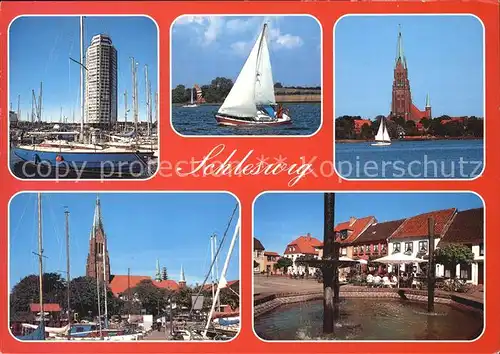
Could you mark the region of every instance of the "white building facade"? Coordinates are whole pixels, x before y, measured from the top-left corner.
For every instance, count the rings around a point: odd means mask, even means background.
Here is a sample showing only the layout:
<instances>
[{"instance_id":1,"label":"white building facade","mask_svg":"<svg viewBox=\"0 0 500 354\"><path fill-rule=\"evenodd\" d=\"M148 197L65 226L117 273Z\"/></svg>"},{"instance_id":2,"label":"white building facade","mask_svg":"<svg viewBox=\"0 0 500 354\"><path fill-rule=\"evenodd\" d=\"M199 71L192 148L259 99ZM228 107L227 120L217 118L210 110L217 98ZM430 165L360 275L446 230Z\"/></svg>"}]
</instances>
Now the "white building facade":
<instances>
[{"instance_id":1,"label":"white building facade","mask_svg":"<svg viewBox=\"0 0 500 354\"><path fill-rule=\"evenodd\" d=\"M90 124L99 125L111 125L117 122L117 51L113 45L110 37L106 35L100 34L92 38L91 43L86 52L86 60L85 65L86 69L85 92L85 122Z\"/></svg>"}]
</instances>

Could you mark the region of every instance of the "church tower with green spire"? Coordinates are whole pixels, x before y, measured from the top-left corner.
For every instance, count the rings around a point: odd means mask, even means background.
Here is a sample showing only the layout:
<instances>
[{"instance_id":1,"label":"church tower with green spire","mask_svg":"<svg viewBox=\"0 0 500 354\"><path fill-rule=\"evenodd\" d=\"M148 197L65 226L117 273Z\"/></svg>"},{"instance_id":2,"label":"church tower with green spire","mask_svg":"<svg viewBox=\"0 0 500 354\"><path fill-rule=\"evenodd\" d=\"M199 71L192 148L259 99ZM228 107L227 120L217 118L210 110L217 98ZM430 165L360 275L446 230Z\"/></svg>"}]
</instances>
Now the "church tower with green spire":
<instances>
[{"instance_id":1,"label":"church tower with green spire","mask_svg":"<svg viewBox=\"0 0 500 354\"><path fill-rule=\"evenodd\" d=\"M411 119L411 110L412 104L410 86L408 75L408 69L405 55L404 54L401 27L399 26L397 45L397 50L394 69L394 75L392 93L392 100L391 113L392 117L403 117L405 121Z\"/></svg>"},{"instance_id":2,"label":"church tower with green spire","mask_svg":"<svg viewBox=\"0 0 500 354\"><path fill-rule=\"evenodd\" d=\"M156 261L156 270L155 281L160 282L162 281L162 278L160 268L160 264L158 258Z\"/></svg>"}]
</instances>

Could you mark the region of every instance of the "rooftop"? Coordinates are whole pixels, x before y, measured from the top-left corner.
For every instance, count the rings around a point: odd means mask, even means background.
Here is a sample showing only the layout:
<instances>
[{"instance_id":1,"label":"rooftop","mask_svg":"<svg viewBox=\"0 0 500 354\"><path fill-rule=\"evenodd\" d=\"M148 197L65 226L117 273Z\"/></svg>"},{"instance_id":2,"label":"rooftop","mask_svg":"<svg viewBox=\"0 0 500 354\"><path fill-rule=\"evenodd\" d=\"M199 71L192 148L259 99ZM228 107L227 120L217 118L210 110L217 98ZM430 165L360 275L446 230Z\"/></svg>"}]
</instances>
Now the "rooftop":
<instances>
[{"instance_id":1,"label":"rooftop","mask_svg":"<svg viewBox=\"0 0 500 354\"><path fill-rule=\"evenodd\" d=\"M434 229L436 237L441 237L448 227L453 217L456 212L456 208L451 208L449 209L439 210L421 214L406 219L403 223L389 239L423 238L428 236L428 219L433 216L435 220L435 227Z\"/></svg>"},{"instance_id":2,"label":"rooftop","mask_svg":"<svg viewBox=\"0 0 500 354\"><path fill-rule=\"evenodd\" d=\"M316 248L322 246L323 244L321 241L313 237L309 234L298 237L298 238L288 244L285 250L284 254L313 254L315 255L319 253ZM290 250L290 247L293 247L293 250Z\"/></svg>"},{"instance_id":3,"label":"rooftop","mask_svg":"<svg viewBox=\"0 0 500 354\"><path fill-rule=\"evenodd\" d=\"M371 223L376 222L376 219L372 216L367 216L369 217L359 218L351 217L349 221L343 222L338 224L334 229L335 232L340 232L346 230L353 232L344 239L339 236L336 237L337 241L342 244L350 243L357 239L358 237Z\"/></svg>"},{"instance_id":4,"label":"rooftop","mask_svg":"<svg viewBox=\"0 0 500 354\"><path fill-rule=\"evenodd\" d=\"M379 223L373 223L363 232L359 236L353 243L357 244L378 241L386 241L403 223L407 219L402 219L398 220L390 221Z\"/></svg>"},{"instance_id":5,"label":"rooftop","mask_svg":"<svg viewBox=\"0 0 500 354\"><path fill-rule=\"evenodd\" d=\"M449 243L469 243L478 244L484 242L484 208L475 208L458 212L453 219L448 229L443 237L442 242Z\"/></svg>"}]
</instances>

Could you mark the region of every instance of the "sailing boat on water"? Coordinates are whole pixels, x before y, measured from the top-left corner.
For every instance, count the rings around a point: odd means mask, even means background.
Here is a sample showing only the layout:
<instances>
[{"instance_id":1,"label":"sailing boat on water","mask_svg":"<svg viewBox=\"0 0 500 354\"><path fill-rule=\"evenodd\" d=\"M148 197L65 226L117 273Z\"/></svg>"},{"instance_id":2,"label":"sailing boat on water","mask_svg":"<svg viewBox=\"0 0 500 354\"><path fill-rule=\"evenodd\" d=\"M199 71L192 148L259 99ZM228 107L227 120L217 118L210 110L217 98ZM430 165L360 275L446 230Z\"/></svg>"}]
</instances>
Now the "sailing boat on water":
<instances>
[{"instance_id":1,"label":"sailing boat on water","mask_svg":"<svg viewBox=\"0 0 500 354\"><path fill-rule=\"evenodd\" d=\"M377 133L375 137L375 143L370 144L373 146L387 146L391 145L391 140L387 129L387 125L385 119L386 118L381 118L379 127Z\"/></svg>"},{"instance_id":2,"label":"sailing boat on water","mask_svg":"<svg viewBox=\"0 0 500 354\"><path fill-rule=\"evenodd\" d=\"M191 88L191 97L190 104L185 105L182 107L187 108L191 108L198 107L198 106L194 101L194 90L195 89Z\"/></svg>"},{"instance_id":3,"label":"sailing boat on water","mask_svg":"<svg viewBox=\"0 0 500 354\"><path fill-rule=\"evenodd\" d=\"M280 105L276 103L269 50L267 42L268 25L264 24L263 28L239 75L227 97L215 116L218 123L222 125L259 125L270 126L275 125L290 124L292 120L288 112Z\"/></svg>"}]
</instances>

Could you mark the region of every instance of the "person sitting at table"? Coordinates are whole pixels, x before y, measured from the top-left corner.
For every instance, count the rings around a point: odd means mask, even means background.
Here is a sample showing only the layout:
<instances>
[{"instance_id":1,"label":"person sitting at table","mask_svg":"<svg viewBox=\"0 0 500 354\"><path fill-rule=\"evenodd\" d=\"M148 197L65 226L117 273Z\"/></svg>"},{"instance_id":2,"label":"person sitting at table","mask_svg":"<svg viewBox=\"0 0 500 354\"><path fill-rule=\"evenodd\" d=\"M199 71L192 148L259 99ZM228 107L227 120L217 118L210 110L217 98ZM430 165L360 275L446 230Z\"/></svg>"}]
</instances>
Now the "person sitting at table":
<instances>
[{"instance_id":1,"label":"person sitting at table","mask_svg":"<svg viewBox=\"0 0 500 354\"><path fill-rule=\"evenodd\" d=\"M374 286L379 286L382 280L382 279L379 274L376 274L376 275L373 280L374 282Z\"/></svg>"},{"instance_id":2,"label":"person sitting at table","mask_svg":"<svg viewBox=\"0 0 500 354\"><path fill-rule=\"evenodd\" d=\"M374 278L372 274L370 272L367 276L366 281L369 287L373 285L373 280Z\"/></svg>"}]
</instances>

